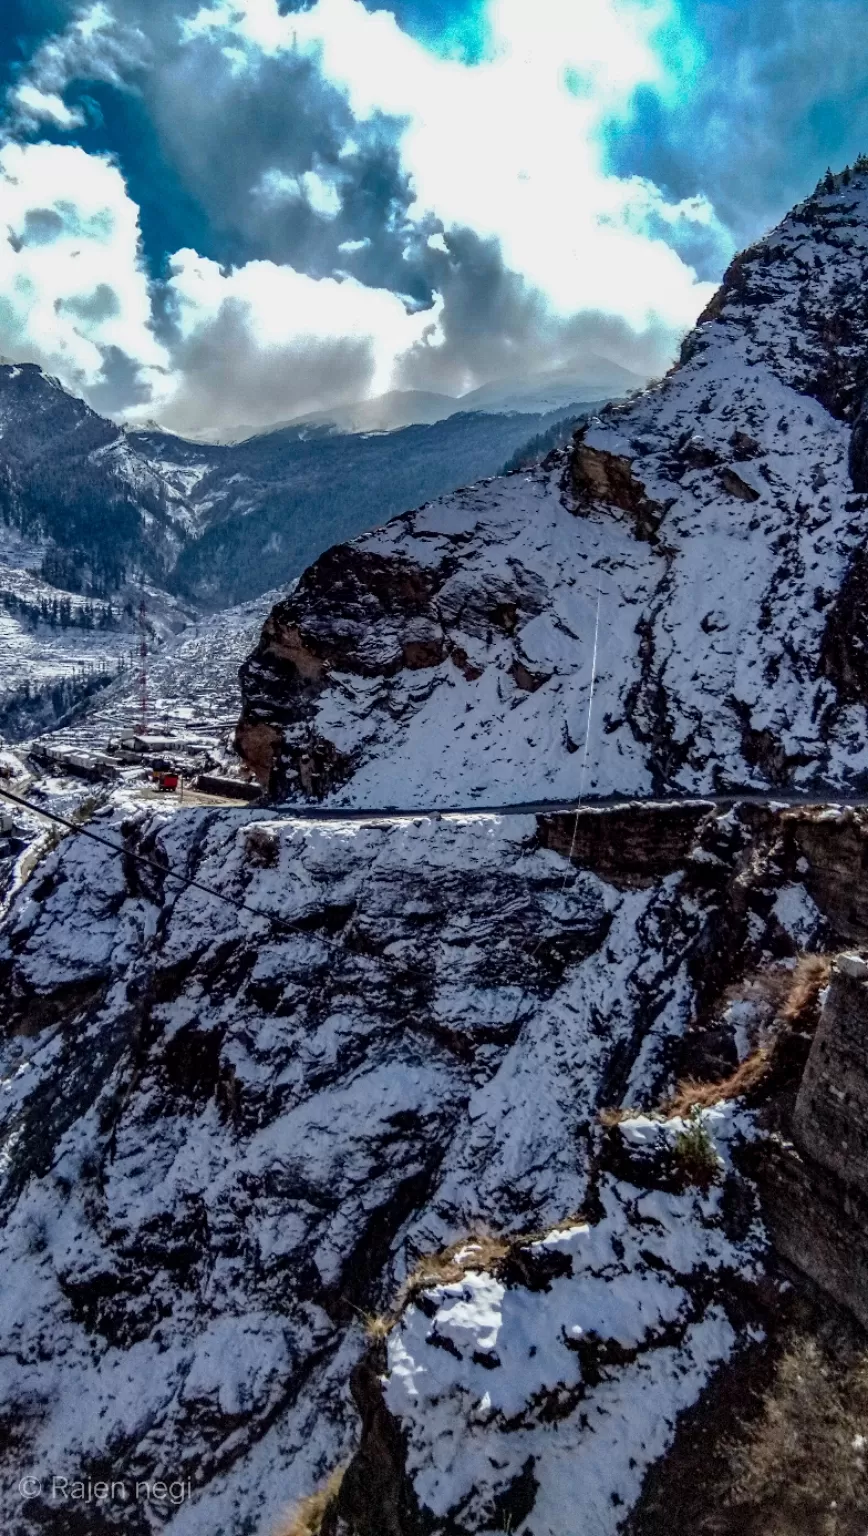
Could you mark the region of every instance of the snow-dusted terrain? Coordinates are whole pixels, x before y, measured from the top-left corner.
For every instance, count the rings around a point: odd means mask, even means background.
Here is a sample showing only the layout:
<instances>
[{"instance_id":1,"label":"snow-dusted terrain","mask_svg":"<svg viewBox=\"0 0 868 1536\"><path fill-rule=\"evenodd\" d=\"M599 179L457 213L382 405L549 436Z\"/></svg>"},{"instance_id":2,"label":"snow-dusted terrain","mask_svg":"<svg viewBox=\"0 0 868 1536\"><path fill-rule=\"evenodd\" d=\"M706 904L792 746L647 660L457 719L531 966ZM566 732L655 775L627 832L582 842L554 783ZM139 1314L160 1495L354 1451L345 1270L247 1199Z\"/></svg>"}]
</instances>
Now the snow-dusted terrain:
<instances>
[{"instance_id":1,"label":"snow-dusted terrain","mask_svg":"<svg viewBox=\"0 0 868 1536\"><path fill-rule=\"evenodd\" d=\"M192 1478L192 1492L168 1520L173 1533L268 1531L282 1506L307 1492L348 1454L358 1435L347 1377L366 1348L361 1315L389 1306L414 1260L483 1229L518 1233L567 1225L576 1281L526 1302L534 1367L487 1377L492 1404L526 1394L523 1418L470 1416L505 1440L496 1455L507 1481L529 1457L557 1457L552 1421L536 1415L535 1380L564 1395L559 1444L580 1452L602 1500L635 1497L644 1467L669 1443L678 1409L693 1400L715 1365L754 1337L726 1320L727 1273L752 1270L760 1234L727 1237L717 1194L647 1195L610 1181L598 1165L596 1108L614 1103L652 1104L705 1035L690 1024L714 1004L715 966L730 980L759 958L796 952L768 891L814 889L825 922L835 915L801 850L810 813L792 811L757 839L750 820L697 807L659 845L646 829L645 874L623 882L570 866L534 817L452 817L348 826L273 820L266 811L111 811L96 818L93 829L217 891L190 890L74 837L42 863L15 903L0 948L3 1007L3 1399L17 1424L15 1463L37 1478L54 1468L113 1468L116 1479ZM436 1510L467 1495L469 1462L436 1485L441 1419L401 1405L397 1383L388 1401L412 1423L418 1498ZM558 1341L564 1316L573 1327L623 1341L623 1369L584 1402L573 1352ZM63 1499L22 1506L6 1483L4 1518L17 1531L66 1530ZM463 1385L443 1415L469 1414L475 1380L444 1359ZM637 1434L632 1469L606 1451L617 1428ZM130 1532L162 1528L156 1512L112 1509ZM472 1532L501 1483L494 1476L459 1527ZM735 1061L735 1028L715 1005L713 1027ZM547 1492L545 1531L571 1536ZM594 1441L582 1426L590 1406L609 1429ZM420 1325L408 1319L395 1337L410 1352Z\"/></svg>"},{"instance_id":2,"label":"snow-dusted terrain","mask_svg":"<svg viewBox=\"0 0 868 1536\"><path fill-rule=\"evenodd\" d=\"M613 1536L639 1496L646 1470L672 1443L678 1414L694 1403L713 1373L746 1340L727 1314L727 1282L760 1277L766 1237L758 1219L736 1231L725 1217L722 1185L680 1192L635 1186L606 1174L596 1193L601 1207L593 1223L574 1220L519 1250L527 1273L498 1276L477 1264L472 1240L459 1254L465 1276L421 1291L388 1339L384 1401L407 1436L407 1470L420 1504L435 1515L435 1527L511 1530L526 1519L535 1536L559 1536L571 1530ZM681 1122L626 1121L617 1130L628 1142L673 1144L685 1128ZM729 1104L705 1113L701 1121L720 1156L739 1127Z\"/></svg>"},{"instance_id":3,"label":"snow-dusted terrain","mask_svg":"<svg viewBox=\"0 0 868 1536\"><path fill-rule=\"evenodd\" d=\"M148 658L146 690L149 729L228 747L240 710L239 668L255 644L275 594L264 594L261 598L189 623L180 634L167 641ZM50 744L53 750L103 748L108 740L141 726L141 677L137 658L134 666L102 693L86 711L67 726L51 733Z\"/></svg>"},{"instance_id":4,"label":"snow-dusted terrain","mask_svg":"<svg viewBox=\"0 0 868 1536\"><path fill-rule=\"evenodd\" d=\"M865 789L868 620L864 606L868 423L859 392L868 356L868 178L811 199L735 265L672 375L625 406L610 410L540 469L475 486L328 552L272 611L244 671L239 747L278 802L256 810L146 803L121 781L89 824L106 845L71 834L23 875L0 928L0 1382L6 1428L0 1522L17 1536L271 1535L283 1513L350 1462L321 1536L617 1536L707 1388L764 1345L781 1297L753 1182L772 1133L756 1109L719 1100L727 1076L786 1034L785 1091L795 1090L824 969L801 955L868 943L868 820L861 810L749 803L726 810L684 795L739 787ZM150 678L154 710L175 730L231 716L234 666L260 627L254 606L168 643ZM575 795L579 791L680 800L542 815L435 814L433 808ZM129 722L135 695L120 686L61 740L91 746ZM432 814L298 820L278 803L304 794L340 806L425 806ZM693 1121L666 1119L659 1105L685 1077L716 1085ZM51 1480L66 1475L118 1483L83 1514ZM795 1026L777 1011L800 988ZM154 1499L154 1479L182 1488Z\"/></svg>"},{"instance_id":5,"label":"snow-dusted terrain","mask_svg":"<svg viewBox=\"0 0 868 1536\"><path fill-rule=\"evenodd\" d=\"M683 364L632 402L610 407L564 452L535 471L485 483L426 507L321 558L275 613L247 670L244 728L249 757L279 796L297 793L300 755L318 757L321 789L337 804L396 805L495 803L575 794L579 790L599 605L598 659L586 791L603 795L772 786L854 788L868 783L867 682L858 591L866 533L864 472L856 494L848 456L859 403L868 335L862 295L868 278L868 175L816 196L732 265L723 288L685 346Z\"/></svg>"}]
</instances>

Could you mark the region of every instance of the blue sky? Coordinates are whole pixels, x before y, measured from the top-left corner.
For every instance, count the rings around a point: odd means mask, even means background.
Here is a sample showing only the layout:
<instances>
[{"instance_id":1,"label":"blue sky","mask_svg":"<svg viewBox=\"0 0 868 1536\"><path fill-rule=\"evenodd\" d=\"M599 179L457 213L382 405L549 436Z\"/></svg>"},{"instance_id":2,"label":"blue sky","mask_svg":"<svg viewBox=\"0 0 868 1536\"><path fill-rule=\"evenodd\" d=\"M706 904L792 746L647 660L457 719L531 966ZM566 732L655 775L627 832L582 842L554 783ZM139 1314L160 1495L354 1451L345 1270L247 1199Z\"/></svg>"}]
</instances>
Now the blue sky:
<instances>
[{"instance_id":1,"label":"blue sky","mask_svg":"<svg viewBox=\"0 0 868 1536\"><path fill-rule=\"evenodd\" d=\"M41 362L104 410L130 418L154 416L182 430L266 422L396 387L462 392L483 383L606 355L644 374L664 367L733 253L811 189L829 161L839 166L868 146L868 0L334 0L6 0L0 18L0 226L0 352Z\"/></svg>"}]
</instances>

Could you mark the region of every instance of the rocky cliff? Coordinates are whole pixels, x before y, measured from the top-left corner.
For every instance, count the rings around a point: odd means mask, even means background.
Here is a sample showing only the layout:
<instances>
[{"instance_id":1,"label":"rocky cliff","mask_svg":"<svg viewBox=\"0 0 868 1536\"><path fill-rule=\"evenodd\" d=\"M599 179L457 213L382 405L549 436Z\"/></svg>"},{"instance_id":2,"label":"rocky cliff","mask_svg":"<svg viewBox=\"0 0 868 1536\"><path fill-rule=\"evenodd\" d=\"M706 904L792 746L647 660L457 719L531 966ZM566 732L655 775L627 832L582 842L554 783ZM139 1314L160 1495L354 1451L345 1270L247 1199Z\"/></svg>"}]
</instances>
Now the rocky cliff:
<instances>
[{"instance_id":1,"label":"rocky cliff","mask_svg":"<svg viewBox=\"0 0 868 1536\"><path fill-rule=\"evenodd\" d=\"M360 1425L347 1391L366 1358L365 1315L388 1311L421 1258L489 1234L540 1234L538 1247L465 1290L461 1274L413 1305L389 1347L409 1353L387 1400L410 1439L413 1498L436 1529L475 1531L497 1510L540 1508L526 1529L568 1536L567 1505L552 1502L547 1444L553 1425L594 1484L595 1529L615 1531L686 1409L720 1365L759 1338L764 1244L751 1188L733 1169L703 1193L634 1143L662 1133L649 1121L617 1159L600 1145L599 1109L619 1104L653 1106L678 1076L725 1077L766 1038L803 946L840 942L834 841L866 847L866 828L854 812L828 818L830 840L812 844L816 812L754 808L723 814L702 803L652 824L637 812L635 852L619 872L619 850L632 842L625 812L585 811L568 859L572 819L479 816L331 825L271 819L266 811L107 812L93 824L105 837L215 891L213 897L75 838L48 857L16 900L2 936L3 1268L4 1526L17 1533L123 1530L138 1536L168 1514L173 1533L268 1531L282 1506L307 1493L353 1451ZM79 1526L48 1480L58 1468L123 1482L186 1479L191 1490L177 1509L108 1500ZM751 1122L723 1117L717 1140L725 1165ZM468 1413L478 1450L448 1466ZM22 1466L44 1489L24 1504L15 1490ZM497 1476L475 1477L492 1432ZM432 1420L424 1406L439 1381L448 1398ZM526 1338L527 1366L512 1376L518 1340ZM484 1386L491 1408L480 1420L472 1402ZM610 1462L611 1435L634 1448ZM610 1427L589 1440L588 1419Z\"/></svg>"},{"instance_id":2,"label":"rocky cliff","mask_svg":"<svg viewBox=\"0 0 868 1536\"><path fill-rule=\"evenodd\" d=\"M595 648L598 662L586 789L594 793L702 792L751 787L858 789L868 782L864 595L868 419L861 405L868 367L868 175L858 174L801 204L768 236L737 258L668 377L627 403L605 409L564 453L555 453L537 470L482 484L411 513L370 535L330 551L307 572L293 595L276 607L243 674L244 709L237 740L252 765L280 799L308 794L371 807L487 803L575 795L579 787Z\"/></svg>"}]
</instances>

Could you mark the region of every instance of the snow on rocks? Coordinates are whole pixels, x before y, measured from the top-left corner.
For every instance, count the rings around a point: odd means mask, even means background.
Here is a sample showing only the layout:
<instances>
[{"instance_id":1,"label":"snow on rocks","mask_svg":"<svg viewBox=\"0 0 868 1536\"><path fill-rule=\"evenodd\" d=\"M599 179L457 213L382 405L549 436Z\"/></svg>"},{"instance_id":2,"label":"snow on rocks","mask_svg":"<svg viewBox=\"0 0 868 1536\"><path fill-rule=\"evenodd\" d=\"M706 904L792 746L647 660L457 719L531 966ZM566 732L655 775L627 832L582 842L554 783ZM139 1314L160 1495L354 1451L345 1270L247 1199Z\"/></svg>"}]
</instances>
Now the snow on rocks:
<instances>
[{"instance_id":1,"label":"snow on rocks","mask_svg":"<svg viewBox=\"0 0 868 1536\"><path fill-rule=\"evenodd\" d=\"M108 808L93 825L104 836L220 893L178 889L156 871L74 837L48 856L13 905L0 942L3 1024L0 1064L4 1290L2 1386L21 1433L16 1457L36 1476L48 1466L114 1464L120 1476L190 1475L196 1495L170 1522L183 1536L240 1535L316 1485L351 1449L357 1421L345 1395L349 1369L364 1350L359 1314L386 1306L417 1258L489 1223L506 1233L545 1229L592 1197L590 1132L600 1103L654 1102L670 1079L672 1046L688 1025L695 989L690 957L713 913L677 872L623 891L539 844L534 817L456 816L363 824L295 822L248 810L132 812ZM697 1330L691 1384L731 1347L726 1319L707 1313L708 1340ZM612 1241L624 1222L612 1192ZM674 1413L674 1387L653 1399ZM51 1514L40 1506L23 1533ZM579 1255L598 1239L575 1237Z\"/></svg>"},{"instance_id":2,"label":"snow on rocks","mask_svg":"<svg viewBox=\"0 0 868 1536\"><path fill-rule=\"evenodd\" d=\"M534 1536L570 1536L579 1529L613 1536L639 1495L645 1471L672 1443L678 1414L695 1402L716 1368L759 1333L731 1309L729 1287L757 1279L763 1271L766 1238L756 1213L738 1232L727 1219L722 1184L679 1192L639 1188L604 1174L597 1189L594 1221L576 1219L521 1247L522 1265L475 1269L471 1245L463 1256L468 1269L461 1279L423 1289L403 1312L388 1339L384 1400L406 1440L406 1471L429 1530L534 1532ZM715 1143L727 1168L733 1141L752 1131L748 1117L727 1104L702 1114L703 1130ZM639 1119L618 1127L627 1145L675 1144L684 1124Z\"/></svg>"},{"instance_id":3,"label":"snow on rocks","mask_svg":"<svg viewBox=\"0 0 868 1536\"><path fill-rule=\"evenodd\" d=\"M868 270L868 175L808 201L737 262L685 348L682 366L629 403L607 408L567 452L540 469L481 484L411 513L322 557L273 614L245 671L240 748L276 793L292 798L311 787L299 773L302 757L314 762L313 791L345 804L409 806L500 803L577 794L580 786L599 600L596 686L586 790L599 795L777 786L858 788L868 782L867 677L862 679L858 563L865 538L864 506L851 481L848 454L868 333L860 298Z\"/></svg>"}]
</instances>

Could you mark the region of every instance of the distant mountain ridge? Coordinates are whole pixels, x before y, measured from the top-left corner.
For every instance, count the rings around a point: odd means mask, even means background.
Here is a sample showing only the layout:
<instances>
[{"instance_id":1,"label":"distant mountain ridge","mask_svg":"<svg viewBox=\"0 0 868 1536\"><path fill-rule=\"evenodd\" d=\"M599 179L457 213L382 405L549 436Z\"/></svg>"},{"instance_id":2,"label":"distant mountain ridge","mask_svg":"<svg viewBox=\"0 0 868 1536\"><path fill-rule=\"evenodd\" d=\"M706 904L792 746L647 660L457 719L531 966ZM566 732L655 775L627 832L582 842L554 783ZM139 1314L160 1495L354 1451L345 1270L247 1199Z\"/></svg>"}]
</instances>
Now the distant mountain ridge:
<instances>
[{"instance_id":1,"label":"distant mountain ridge","mask_svg":"<svg viewBox=\"0 0 868 1536\"><path fill-rule=\"evenodd\" d=\"M458 396L423 390L394 390L372 398L309 412L299 416L257 427L250 425L191 433L189 441L211 444L236 445L253 437L267 435L291 427L326 426L341 432L392 431L410 425L433 424L456 414L480 411L491 414L544 414L578 403L596 403L628 393L647 384L650 376L632 371L609 359L590 355L580 365L574 364L516 378L493 381Z\"/></svg>"},{"instance_id":2,"label":"distant mountain ridge","mask_svg":"<svg viewBox=\"0 0 868 1536\"><path fill-rule=\"evenodd\" d=\"M444 421L405 427L390 433L346 433L311 424L272 431L233 445L195 443L158 429L129 431L105 419L32 364L0 364L0 523L33 546L29 566L55 588L104 598L142 580L214 610L289 581L327 547L457 486L494 473L530 438L550 428L563 411L512 413L482 411L453 413Z\"/></svg>"}]
</instances>

